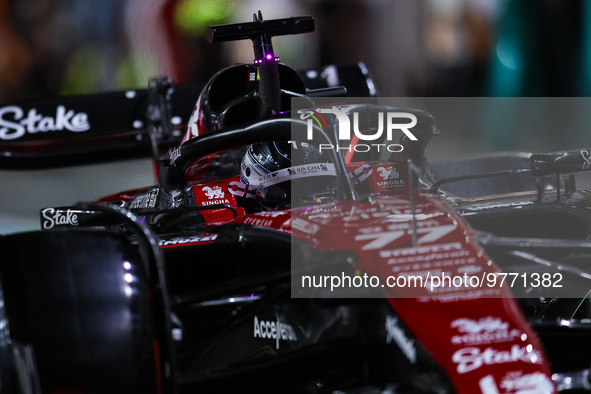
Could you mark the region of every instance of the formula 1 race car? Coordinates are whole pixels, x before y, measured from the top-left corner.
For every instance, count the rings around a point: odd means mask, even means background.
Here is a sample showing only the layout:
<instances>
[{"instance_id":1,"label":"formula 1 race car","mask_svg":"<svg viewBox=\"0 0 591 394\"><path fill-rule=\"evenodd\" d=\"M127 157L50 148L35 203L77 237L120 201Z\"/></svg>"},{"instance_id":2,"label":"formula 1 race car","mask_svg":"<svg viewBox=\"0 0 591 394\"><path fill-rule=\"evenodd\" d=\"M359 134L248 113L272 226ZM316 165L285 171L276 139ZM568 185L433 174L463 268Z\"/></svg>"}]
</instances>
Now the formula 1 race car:
<instances>
[{"instance_id":1,"label":"formula 1 race car","mask_svg":"<svg viewBox=\"0 0 591 394\"><path fill-rule=\"evenodd\" d=\"M0 390L10 393L209 393L237 392L360 393L547 393L590 390L591 338L590 278L591 190L576 188L573 173L589 169L589 149L543 154L505 153L427 163L426 146L438 132L434 118L423 110L390 106L372 96L371 79L364 65L326 68L314 79L279 62L270 37L314 31L312 16L264 21L259 11L252 22L209 27L210 42L249 39L254 43L255 62L232 66L217 73L205 84L174 85L165 77L154 78L146 90L20 102L0 107L0 165L4 168L39 168L153 155L158 166L156 184L67 207L47 207L40 210L41 230L0 236ZM324 78L327 69L339 78Z\"/></svg>"}]
</instances>

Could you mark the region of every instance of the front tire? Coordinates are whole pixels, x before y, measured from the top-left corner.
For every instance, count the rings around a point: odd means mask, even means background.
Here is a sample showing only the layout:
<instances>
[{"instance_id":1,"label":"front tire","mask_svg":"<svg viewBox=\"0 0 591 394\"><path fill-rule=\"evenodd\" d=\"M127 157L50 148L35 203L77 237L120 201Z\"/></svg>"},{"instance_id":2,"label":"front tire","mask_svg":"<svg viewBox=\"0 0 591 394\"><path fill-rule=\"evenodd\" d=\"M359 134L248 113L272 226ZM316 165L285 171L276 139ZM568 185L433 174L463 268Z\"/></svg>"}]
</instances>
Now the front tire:
<instances>
[{"instance_id":1,"label":"front tire","mask_svg":"<svg viewBox=\"0 0 591 394\"><path fill-rule=\"evenodd\" d=\"M61 392L92 393L157 393L159 366L155 356L157 345L154 333L148 287L138 253L125 239L111 232L89 231L59 231L26 233L0 237L0 299L3 303L0 313L4 327L4 336L0 338L0 377L3 390L16 393L25 392L23 385L39 385L43 393ZM31 353L24 365L30 365L23 370L16 354L26 354Z\"/></svg>"}]
</instances>

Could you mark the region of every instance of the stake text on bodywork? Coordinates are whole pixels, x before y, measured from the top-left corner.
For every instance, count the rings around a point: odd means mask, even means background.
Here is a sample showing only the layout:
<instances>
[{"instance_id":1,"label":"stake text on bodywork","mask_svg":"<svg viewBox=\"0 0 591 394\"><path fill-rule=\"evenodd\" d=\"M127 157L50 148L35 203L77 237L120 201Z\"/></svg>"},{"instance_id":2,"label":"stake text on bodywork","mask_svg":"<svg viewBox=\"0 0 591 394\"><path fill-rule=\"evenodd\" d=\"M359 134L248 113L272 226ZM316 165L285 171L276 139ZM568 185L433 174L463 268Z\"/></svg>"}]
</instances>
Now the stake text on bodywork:
<instances>
[{"instance_id":1,"label":"stake text on bodywork","mask_svg":"<svg viewBox=\"0 0 591 394\"><path fill-rule=\"evenodd\" d=\"M88 115L84 112L77 113L73 110L67 110L65 106L57 105L55 116L47 116L38 113L35 108L30 109L25 118L23 109L18 106L8 106L0 108L0 140L13 140L21 138L27 134L34 134L40 132L67 130L73 132L83 132L90 129L90 125L88 121ZM12 120L7 119L11 113L12 115Z\"/></svg>"}]
</instances>

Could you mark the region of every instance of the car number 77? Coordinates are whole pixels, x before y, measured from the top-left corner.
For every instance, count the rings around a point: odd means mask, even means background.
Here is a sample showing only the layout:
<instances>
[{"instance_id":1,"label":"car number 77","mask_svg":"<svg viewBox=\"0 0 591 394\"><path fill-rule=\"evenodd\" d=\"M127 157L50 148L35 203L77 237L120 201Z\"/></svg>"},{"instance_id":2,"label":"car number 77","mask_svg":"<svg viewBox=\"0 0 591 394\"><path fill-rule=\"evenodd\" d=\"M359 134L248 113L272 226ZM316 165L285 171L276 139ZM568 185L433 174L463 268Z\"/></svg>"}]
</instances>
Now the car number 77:
<instances>
[{"instance_id":1,"label":"car number 77","mask_svg":"<svg viewBox=\"0 0 591 394\"><path fill-rule=\"evenodd\" d=\"M381 232L372 234L360 234L354 237L356 241L371 240L371 241L363 246L360 250L373 250L383 248L407 234L412 235L412 230L408 230L401 230ZM446 235L453 231L457 227L454 225L442 225L444 226L439 226L423 228L417 230L417 234L422 235L418 239L418 243L422 244L435 242Z\"/></svg>"}]
</instances>

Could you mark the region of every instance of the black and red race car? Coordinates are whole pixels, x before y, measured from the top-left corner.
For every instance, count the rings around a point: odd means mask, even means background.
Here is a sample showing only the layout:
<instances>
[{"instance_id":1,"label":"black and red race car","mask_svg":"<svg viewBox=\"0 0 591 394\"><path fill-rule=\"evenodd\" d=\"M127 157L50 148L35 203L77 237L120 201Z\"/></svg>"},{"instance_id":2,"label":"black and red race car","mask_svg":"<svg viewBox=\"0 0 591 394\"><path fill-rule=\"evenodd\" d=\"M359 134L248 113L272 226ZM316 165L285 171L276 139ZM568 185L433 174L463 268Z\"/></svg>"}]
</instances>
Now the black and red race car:
<instances>
[{"instance_id":1,"label":"black and red race car","mask_svg":"<svg viewBox=\"0 0 591 394\"><path fill-rule=\"evenodd\" d=\"M440 162L431 168L424 155L428 142L438 133L434 117L419 109L392 107L372 97L371 79L363 66L329 68L334 78L308 78L279 62L271 43L272 36L310 32L315 28L311 16L264 21L259 12L253 22L209 27L210 41L252 39L255 62L225 68L204 85L173 85L167 78L154 78L148 90L24 102L1 106L0 163L4 168L57 166L150 154L157 160L158 178L154 185L67 207L48 207L40 210L41 231L0 236L0 390L10 393L181 393L226 392L378 393L547 393L590 390L591 337L590 280L591 191L575 187L574 173L588 169L590 155L587 149L546 154L499 154ZM349 119L354 131L345 142L341 136ZM364 148L372 144L383 147L380 151ZM401 140L391 140L395 128Z\"/></svg>"}]
</instances>

